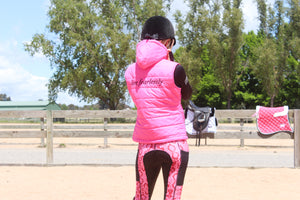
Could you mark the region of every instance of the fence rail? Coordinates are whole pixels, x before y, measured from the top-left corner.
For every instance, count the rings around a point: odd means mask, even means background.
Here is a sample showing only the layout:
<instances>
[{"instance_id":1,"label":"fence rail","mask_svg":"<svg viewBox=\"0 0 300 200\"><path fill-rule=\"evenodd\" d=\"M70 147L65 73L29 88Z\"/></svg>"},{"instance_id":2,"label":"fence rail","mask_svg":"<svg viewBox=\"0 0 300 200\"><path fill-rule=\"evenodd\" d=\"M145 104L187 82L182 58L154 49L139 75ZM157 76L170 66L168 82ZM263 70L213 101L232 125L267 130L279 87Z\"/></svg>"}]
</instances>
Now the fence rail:
<instances>
[{"instance_id":1,"label":"fence rail","mask_svg":"<svg viewBox=\"0 0 300 200\"><path fill-rule=\"evenodd\" d=\"M37 118L40 120L40 124L30 124L0 123L0 138L41 138L42 142L45 137L47 139L47 143L46 147L47 151L47 163L49 164L53 163L53 137L97 137L104 138L104 145L107 146L107 138L126 138L131 137L134 128L134 124L118 124L108 123L108 118L136 118L136 110L99 110L95 111L73 110L62 110L60 111L0 111L0 118L12 119L21 118L19 119L33 118ZM233 121L240 121L240 123L232 123L228 124L220 123L215 134L204 134L203 138L228 139L240 139L242 147L244 143L244 139L257 139L262 138L258 133L255 124L243 123L248 120L255 121L255 117L253 117L255 110L216 110L216 116L219 121L231 119ZM300 110L289 110L289 116L294 126L294 136L286 133L278 133L268 138L271 139L294 139L294 147L295 167L300 167ZM54 123L52 120L56 118L67 118L90 119L103 119L103 124L68 124Z\"/></svg>"}]
</instances>

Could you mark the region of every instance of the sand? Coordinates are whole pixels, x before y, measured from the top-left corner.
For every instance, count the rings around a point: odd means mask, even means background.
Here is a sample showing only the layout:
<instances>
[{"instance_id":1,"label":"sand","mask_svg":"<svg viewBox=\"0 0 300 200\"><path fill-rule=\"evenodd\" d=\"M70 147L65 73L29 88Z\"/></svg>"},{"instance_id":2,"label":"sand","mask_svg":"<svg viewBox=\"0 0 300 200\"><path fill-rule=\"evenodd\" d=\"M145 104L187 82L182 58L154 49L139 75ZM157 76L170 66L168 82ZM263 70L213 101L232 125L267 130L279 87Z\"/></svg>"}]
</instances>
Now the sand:
<instances>
[{"instance_id":1,"label":"sand","mask_svg":"<svg viewBox=\"0 0 300 200\"><path fill-rule=\"evenodd\" d=\"M31 166L0 166L0 200L18 200L22 199L27 200L124 200L133 198L135 191L135 171L134 166L106 167L102 166L53 166L49 167ZM182 197L183 200L228 200L282 200L286 199L293 200L300 200L300 195L299 187L300 185L300 169L284 168L262 168L258 169L252 168L188 168L185 181ZM230 149L238 149L262 151L293 151L293 140L245 140L245 147L239 147L239 140L208 140L208 146L194 147L194 140L190 140L190 151L198 151ZM79 138L54 138L54 145L57 149L63 143L66 148L102 148L103 139ZM40 139L0 139L0 148L39 148ZM136 144L127 139L109 139L109 148L118 148L123 149L132 148L136 148ZM163 200L163 183L161 175L154 190L153 200Z\"/></svg>"},{"instance_id":2,"label":"sand","mask_svg":"<svg viewBox=\"0 0 300 200\"><path fill-rule=\"evenodd\" d=\"M129 166L115 167L68 166L62 167L28 167L2 166L0 169L0 191L1 199L6 200L18 200L22 199L29 200L114 200L119 200L132 199L135 191L134 168ZM258 169L236 168L189 168L187 172L182 197L185 200L210 200L223 199L228 200L282 200L286 199L293 200L300 200L300 195L299 189L300 183L300 169L286 169L270 168ZM161 200L163 195L162 177L159 177L153 196L152 200Z\"/></svg>"}]
</instances>

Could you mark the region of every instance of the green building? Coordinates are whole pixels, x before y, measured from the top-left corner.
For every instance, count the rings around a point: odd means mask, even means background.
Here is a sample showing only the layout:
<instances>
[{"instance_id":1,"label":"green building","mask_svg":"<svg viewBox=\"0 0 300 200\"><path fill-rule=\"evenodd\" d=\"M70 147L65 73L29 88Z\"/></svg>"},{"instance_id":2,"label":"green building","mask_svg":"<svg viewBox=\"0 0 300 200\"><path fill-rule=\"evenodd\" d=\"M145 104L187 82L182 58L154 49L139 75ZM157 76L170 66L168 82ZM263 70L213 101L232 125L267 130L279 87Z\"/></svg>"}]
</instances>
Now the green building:
<instances>
[{"instance_id":1,"label":"green building","mask_svg":"<svg viewBox=\"0 0 300 200\"><path fill-rule=\"evenodd\" d=\"M58 104L54 103L56 102L51 103L48 101L19 101L21 102L15 101L0 101L0 111L7 110L61 110L61 109Z\"/></svg>"}]
</instances>

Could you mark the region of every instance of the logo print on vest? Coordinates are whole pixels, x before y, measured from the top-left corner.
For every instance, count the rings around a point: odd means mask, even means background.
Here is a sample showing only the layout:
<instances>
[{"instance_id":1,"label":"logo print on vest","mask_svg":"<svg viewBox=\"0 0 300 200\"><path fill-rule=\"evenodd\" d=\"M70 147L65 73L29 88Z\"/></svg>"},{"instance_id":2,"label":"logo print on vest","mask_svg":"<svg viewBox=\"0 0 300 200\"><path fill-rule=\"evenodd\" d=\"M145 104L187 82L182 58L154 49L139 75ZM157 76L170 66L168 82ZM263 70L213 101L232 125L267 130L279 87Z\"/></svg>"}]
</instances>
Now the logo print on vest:
<instances>
[{"instance_id":1,"label":"logo print on vest","mask_svg":"<svg viewBox=\"0 0 300 200\"><path fill-rule=\"evenodd\" d=\"M163 84L163 80L161 78L151 79L153 78L146 79L142 79L142 78L138 81L131 81L131 85L137 85L135 86L140 87L142 85L147 87L148 86L161 86Z\"/></svg>"}]
</instances>

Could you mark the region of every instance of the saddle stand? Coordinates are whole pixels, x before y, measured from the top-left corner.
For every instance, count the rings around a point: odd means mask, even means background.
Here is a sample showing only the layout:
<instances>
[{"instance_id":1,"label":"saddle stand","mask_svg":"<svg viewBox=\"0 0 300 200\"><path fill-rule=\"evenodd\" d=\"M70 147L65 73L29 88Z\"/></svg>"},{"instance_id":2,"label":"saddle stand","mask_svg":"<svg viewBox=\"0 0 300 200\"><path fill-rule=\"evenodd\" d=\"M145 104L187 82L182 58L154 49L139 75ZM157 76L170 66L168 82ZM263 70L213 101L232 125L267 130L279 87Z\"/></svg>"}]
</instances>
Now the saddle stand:
<instances>
[{"instance_id":1,"label":"saddle stand","mask_svg":"<svg viewBox=\"0 0 300 200\"><path fill-rule=\"evenodd\" d=\"M196 141L195 146L200 146L201 136L202 136L201 131L197 131L196 136Z\"/></svg>"},{"instance_id":2,"label":"saddle stand","mask_svg":"<svg viewBox=\"0 0 300 200\"><path fill-rule=\"evenodd\" d=\"M196 138L196 146L200 146L200 140L204 133L215 133L216 131L217 121L215 117L215 108L205 107L198 107L191 101L190 100L186 106L185 113L185 122L187 134L195 138Z\"/></svg>"}]
</instances>

